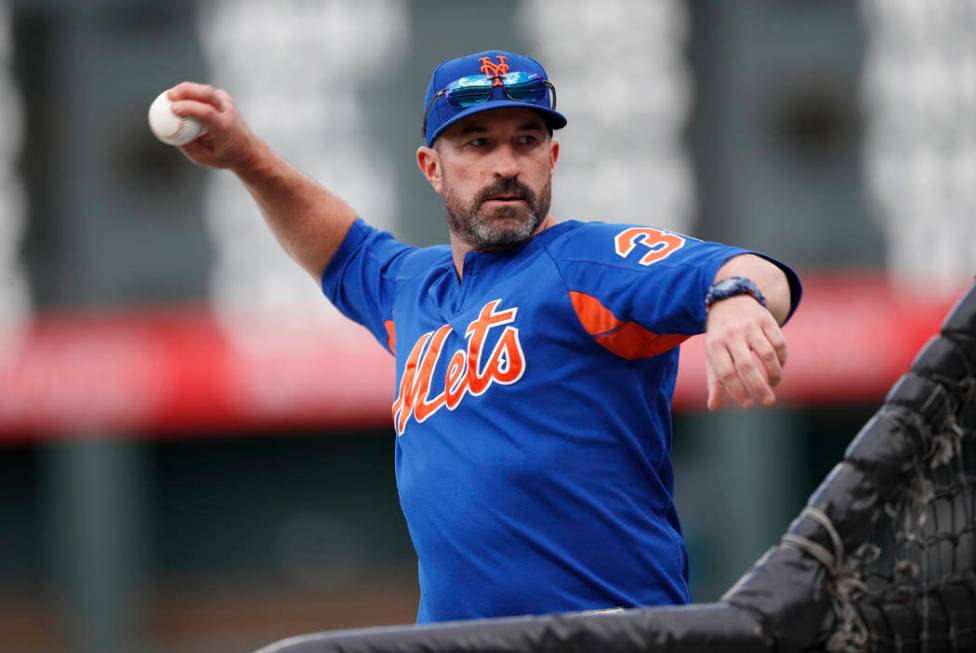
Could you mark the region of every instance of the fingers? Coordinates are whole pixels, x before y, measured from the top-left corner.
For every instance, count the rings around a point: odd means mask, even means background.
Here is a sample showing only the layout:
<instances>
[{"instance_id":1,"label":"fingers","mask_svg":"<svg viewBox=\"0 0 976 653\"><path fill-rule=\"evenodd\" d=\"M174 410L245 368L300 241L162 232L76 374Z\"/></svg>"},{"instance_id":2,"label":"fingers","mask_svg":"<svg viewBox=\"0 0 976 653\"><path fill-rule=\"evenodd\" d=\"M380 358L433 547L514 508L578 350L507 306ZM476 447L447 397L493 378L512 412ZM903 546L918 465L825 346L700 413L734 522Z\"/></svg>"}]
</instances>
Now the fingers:
<instances>
[{"instance_id":1,"label":"fingers","mask_svg":"<svg viewBox=\"0 0 976 653\"><path fill-rule=\"evenodd\" d=\"M707 404L708 411L715 412L720 408L726 395L725 389L724 385L720 382L711 364L706 361L706 372L708 393Z\"/></svg>"},{"instance_id":2,"label":"fingers","mask_svg":"<svg viewBox=\"0 0 976 653\"><path fill-rule=\"evenodd\" d=\"M746 338L729 343L729 351L735 366L735 370L742 382L748 395L746 403L738 402L745 408L751 407L753 398L766 406L771 405L775 402L775 396L761 369L761 365L757 362Z\"/></svg>"},{"instance_id":3,"label":"fingers","mask_svg":"<svg viewBox=\"0 0 976 653\"><path fill-rule=\"evenodd\" d=\"M179 116L184 117L190 117L198 120L209 128L217 121L220 111L213 105L199 101L187 100L181 100L172 103L172 111Z\"/></svg>"},{"instance_id":4,"label":"fingers","mask_svg":"<svg viewBox=\"0 0 976 653\"><path fill-rule=\"evenodd\" d=\"M772 319L762 325L762 329L767 340L773 348L775 352L781 368L785 365L787 357L787 342L780 326Z\"/></svg>"},{"instance_id":5,"label":"fingers","mask_svg":"<svg viewBox=\"0 0 976 653\"><path fill-rule=\"evenodd\" d=\"M756 330L747 333L747 341L748 345L754 353L761 366L760 370L764 372L770 386L777 386L781 380L782 374L782 365L780 361L780 356L768 338L764 330Z\"/></svg>"},{"instance_id":6,"label":"fingers","mask_svg":"<svg viewBox=\"0 0 976 653\"><path fill-rule=\"evenodd\" d=\"M167 95L171 101L175 102L183 100L192 100L211 105L219 111L223 111L225 102L229 97L226 93L217 89L210 85L191 82L183 82L168 90Z\"/></svg>"},{"instance_id":7,"label":"fingers","mask_svg":"<svg viewBox=\"0 0 976 653\"><path fill-rule=\"evenodd\" d=\"M728 393L742 408L750 408L756 403L766 406L774 405L776 398L773 388L781 382L787 352L786 341L776 321L764 310L758 315L753 304L747 301L740 302L737 308L732 299L718 305L721 311L715 311L710 315L706 339L706 349L709 410L717 410L724 395Z\"/></svg>"},{"instance_id":8,"label":"fingers","mask_svg":"<svg viewBox=\"0 0 976 653\"><path fill-rule=\"evenodd\" d=\"M233 104L230 94L226 91L222 89L216 89L214 93L214 97L216 101L216 105L221 110L225 110Z\"/></svg>"},{"instance_id":9,"label":"fingers","mask_svg":"<svg viewBox=\"0 0 976 653\"><path fill-rule=\"evenodd\" d=\"M217 89L210 85L191 82L183 82L168 90L167 95L172 102L171 109L179 116L193 118L201 122L210 129L214 128L217 124L219 116L224 113L233 106L229 94L221 89Z\"/></svg>"},{"instance_id":10,"label":"fingers","mask_svg":"<svg viewBox=\"0 0 976 653\"><path fill-rule=\"evenodd\" d=\"M709 362L718 384L722 386L723 392L727 392L739 405L745 408L751 407L753 403L737 371L737 365L725 343L719 340L711 341L706 347ZM710 402L712 397L710 392Z\"/></svg>"}]
</instances>

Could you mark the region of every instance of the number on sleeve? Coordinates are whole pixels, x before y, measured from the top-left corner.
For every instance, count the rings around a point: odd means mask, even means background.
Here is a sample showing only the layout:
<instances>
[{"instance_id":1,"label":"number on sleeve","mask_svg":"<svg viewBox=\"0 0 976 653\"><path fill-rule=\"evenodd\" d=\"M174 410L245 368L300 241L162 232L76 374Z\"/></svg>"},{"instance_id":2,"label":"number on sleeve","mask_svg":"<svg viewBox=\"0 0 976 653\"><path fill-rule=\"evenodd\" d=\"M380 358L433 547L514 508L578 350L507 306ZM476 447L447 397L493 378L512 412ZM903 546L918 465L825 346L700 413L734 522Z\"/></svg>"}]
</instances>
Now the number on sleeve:
<instances>
[{"instance_id":1,"label":"number on sleeve","mask_svg":"<svg viewBox=\"0 0 976 653\"><path fill-rule=\"evenodd\" d=\"M627 258L640 244L650 249L640 259L637 263L647 266L664 259L682 247L686 242L685 238L673 233L651 227L632 227L620 232L615 238L615 248L616 254L623 258Z\"/></svg>"}]
</instances>

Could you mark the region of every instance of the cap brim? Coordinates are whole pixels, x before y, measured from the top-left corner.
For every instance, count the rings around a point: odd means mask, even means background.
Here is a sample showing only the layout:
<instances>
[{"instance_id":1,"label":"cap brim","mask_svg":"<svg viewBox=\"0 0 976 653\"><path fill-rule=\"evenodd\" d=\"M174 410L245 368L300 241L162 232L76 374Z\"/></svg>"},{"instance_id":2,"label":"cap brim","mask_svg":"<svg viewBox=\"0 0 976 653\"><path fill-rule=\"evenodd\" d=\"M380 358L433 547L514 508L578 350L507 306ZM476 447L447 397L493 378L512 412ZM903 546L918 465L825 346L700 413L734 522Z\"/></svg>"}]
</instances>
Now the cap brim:
<instances>
[{"instance_id":1,"label":"cap brim","mask_svg":"<svg viewBox=\"0 0 976 653\"><path fill-rule=\"evenodd\" d=\"M444 130L457 122L475 114L487 111L511 107L529 109L539 113L551 129L559 129L566 126L567 120L562 114L550 108L525 102L509 100L506 99L486 102L472 106L453 116L440 125L438 129L429 135L426 143L428 148Z\"/></svg>"}]
</instances>

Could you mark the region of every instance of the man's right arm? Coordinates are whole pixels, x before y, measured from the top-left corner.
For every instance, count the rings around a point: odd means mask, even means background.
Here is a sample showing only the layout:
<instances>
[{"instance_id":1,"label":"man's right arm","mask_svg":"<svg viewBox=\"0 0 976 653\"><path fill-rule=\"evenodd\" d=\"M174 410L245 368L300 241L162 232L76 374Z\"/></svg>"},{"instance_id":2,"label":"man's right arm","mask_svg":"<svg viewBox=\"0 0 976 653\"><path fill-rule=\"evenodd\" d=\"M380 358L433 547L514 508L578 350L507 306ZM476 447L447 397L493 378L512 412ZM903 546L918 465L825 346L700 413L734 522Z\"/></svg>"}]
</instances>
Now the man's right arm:
<instances>
[{"instance_id":1,"label":"man's right arm","mask_svg":"<svg viewBox=\"0 0 976 653\"><path fill-rule=\"evenodd\" d=\"M168 94L178 115L198 119L207 129L207 134L179 149L194 163L234 172L255 200L272 232L285 251L318 282L356 217L355 211L344 201L302 173L272 151L270 147L249 130L227 92L207 85L185 82L171 88Z\"/></svg>"}]
</instances>

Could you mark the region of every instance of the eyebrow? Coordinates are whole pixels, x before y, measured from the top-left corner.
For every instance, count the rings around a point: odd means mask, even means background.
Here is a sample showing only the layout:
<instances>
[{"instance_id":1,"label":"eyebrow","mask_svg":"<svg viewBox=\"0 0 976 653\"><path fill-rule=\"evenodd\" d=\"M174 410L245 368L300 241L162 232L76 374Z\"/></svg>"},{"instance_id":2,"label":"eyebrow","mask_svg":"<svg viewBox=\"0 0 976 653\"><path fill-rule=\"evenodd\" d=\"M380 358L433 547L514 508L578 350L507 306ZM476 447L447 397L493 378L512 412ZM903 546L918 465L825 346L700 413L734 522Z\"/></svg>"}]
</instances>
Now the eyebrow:
<instances>
[{"instance_id":1,"label":"eyebrow","mask_svg":"<svg viewBox=\"0 0 976 653\"><path fill-rule=\"evenodd\" d=\"M459 135L463 137L475 134L482 134L489 133L489 129L484 123L471 123L461 128ZM545 129L542 123L538 121L533 120L524 123L519 126L516 131L530 131L543 132Z\"/></svg>"},{"instance_id":2,"label":"eyebrow","mask_svg":"<svg viewBox=\"0 0 976 653\"><path fill-rule=\"evenodd\" d=\"M465 136L473 134L481 134L488 133L489 129L485 125L481 123L473 123L461 128L460 135Z\"/></svg>"}]
</instances>

